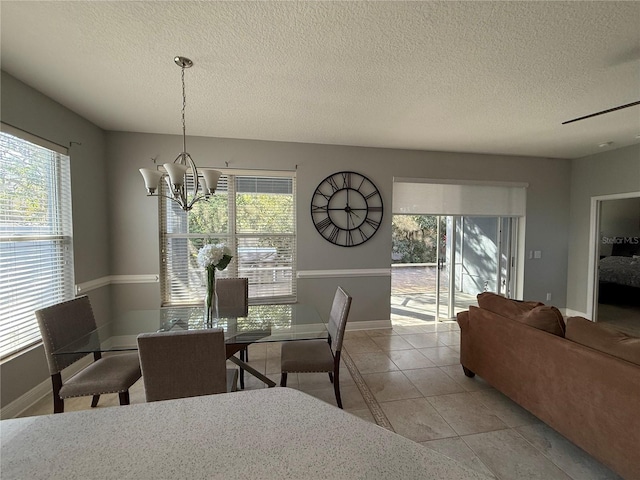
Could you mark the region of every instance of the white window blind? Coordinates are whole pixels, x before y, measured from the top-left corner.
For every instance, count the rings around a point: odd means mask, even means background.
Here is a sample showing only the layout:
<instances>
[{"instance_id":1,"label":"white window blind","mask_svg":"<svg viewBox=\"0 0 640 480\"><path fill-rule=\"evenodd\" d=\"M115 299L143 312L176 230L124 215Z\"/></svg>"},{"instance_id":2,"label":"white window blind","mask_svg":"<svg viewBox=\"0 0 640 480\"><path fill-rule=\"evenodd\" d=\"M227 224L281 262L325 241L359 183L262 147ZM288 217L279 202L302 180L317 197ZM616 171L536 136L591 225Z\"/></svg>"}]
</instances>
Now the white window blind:
<instances>
[{"instance_id":1,"label":"white window blind","mask_svg":"<svg viewBox=\"0 0 640 480\"><path fill-rule=\"evenodd\" d=\"M68 156L7 133L0 131L0 359L13 354L40 341L41 337L34 313L36 309L74 298L74 280L72 236L70 169Z\"/></svg>"},{"instance_id":2,"label":"white window blind","mask_svg":"<svg viewBox=\"0 0 640 480\"><path fill-rule=\"evenodd\" d=\"M186 305L201 304L205 294L204 270L196 262L198 250L206 243L224 243L233 251L234 259L224 271L216 271L217 278L234 277L245 277L249 279L249 302L253 304L295 302L296 296L295 177L293 173L253 173L245 172L227 172L220 178L216 192L208 202L197 202L189 213L182 211L179 206L169 199L161 199L160 215L161 269L161 288L163 305ZM167 194L167 186L162 184L163 194Z\"/></svg>"},{"instance_id":3,"label":"white window blind","mask_svg":"<svg viewBox=\"0 0 640 480\"><path fill-rule=\"evenodd\" d=\"M394 179L393 200L393 214L402 214L432 215L499 216L526 216L526 184L505 183L487 184L470 182L420 179L403 179Z\"/></svg>"}]
</instances>

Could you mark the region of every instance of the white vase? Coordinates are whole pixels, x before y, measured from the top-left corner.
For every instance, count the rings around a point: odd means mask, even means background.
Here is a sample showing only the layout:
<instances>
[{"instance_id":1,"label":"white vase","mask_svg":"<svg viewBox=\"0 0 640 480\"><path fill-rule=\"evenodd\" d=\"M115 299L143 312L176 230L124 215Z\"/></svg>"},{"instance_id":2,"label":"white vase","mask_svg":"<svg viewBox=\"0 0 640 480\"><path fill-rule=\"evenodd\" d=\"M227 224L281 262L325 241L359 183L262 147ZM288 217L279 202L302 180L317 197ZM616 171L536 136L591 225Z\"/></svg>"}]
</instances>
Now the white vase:
<instances>
[{"instance_id":1,"label":"white vase","mask_svg":"<svg viewBox=\"0 0 640 480\"><path fill-rule=\"evenodd\" d=\"M218 298L216 290L216 284L215 267L209 267L206 272L207 280L207 285L204 302L204 320L207 325L213 325L218 319Z\"/></svg>"}]
</instances>

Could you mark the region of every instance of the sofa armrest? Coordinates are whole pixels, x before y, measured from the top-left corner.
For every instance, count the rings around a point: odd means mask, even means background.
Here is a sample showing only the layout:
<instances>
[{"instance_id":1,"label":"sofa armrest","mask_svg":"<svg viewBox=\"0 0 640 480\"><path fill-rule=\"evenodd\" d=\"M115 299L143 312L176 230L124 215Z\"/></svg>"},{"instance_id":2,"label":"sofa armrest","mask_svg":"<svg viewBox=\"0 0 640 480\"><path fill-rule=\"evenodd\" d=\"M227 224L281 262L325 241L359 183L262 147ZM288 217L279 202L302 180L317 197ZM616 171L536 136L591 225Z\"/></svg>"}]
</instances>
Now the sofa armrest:
<instances>
[{"instance_id":1,"label":"sofa armrest","mask_svg":"<svg viewBox=\"0 0 640 480\"><path fill-rule=\"evenodd\" d=\"M460 329L465 331L468 327L469 323L469 311L462 311L457 314L457 322L460 328Z\"/></svg>"},{"instance_id":2,"label":"sofa armrest","mask_svg":"<svg viewBox=\"0 0 640 480\"><path fill-rule=\"evenodd\" d=\"M471 338L469 324L469 311L462 311L457 314L457 322L460 328L460 362L466 376L472 377L474 375L468 366L471 359L470 352L472 339Z\"/></svg>"}]
</instances>

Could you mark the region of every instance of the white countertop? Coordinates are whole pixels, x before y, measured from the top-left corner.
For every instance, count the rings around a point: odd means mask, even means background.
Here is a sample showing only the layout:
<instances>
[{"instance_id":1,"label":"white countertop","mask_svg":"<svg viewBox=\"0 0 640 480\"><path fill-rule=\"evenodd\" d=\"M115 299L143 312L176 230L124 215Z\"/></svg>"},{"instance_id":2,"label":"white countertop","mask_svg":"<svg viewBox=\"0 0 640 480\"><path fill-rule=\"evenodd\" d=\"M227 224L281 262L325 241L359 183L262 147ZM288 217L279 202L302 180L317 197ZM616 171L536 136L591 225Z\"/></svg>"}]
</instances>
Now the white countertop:
<instances>
[{"instance_id":1,"label":"white countertop","mask_svg":"<svg viewBox=\"0 0 640 480\"><path fill-rule=\"evenodd\" d=\"M82 479L125 478L148 479L206 478L243 479L404 479L487 479L443 455L301 392L287 388L272 388L233 393L8 420L0 421L0 475L2 479Z\"/></svg>"}]
</instances>

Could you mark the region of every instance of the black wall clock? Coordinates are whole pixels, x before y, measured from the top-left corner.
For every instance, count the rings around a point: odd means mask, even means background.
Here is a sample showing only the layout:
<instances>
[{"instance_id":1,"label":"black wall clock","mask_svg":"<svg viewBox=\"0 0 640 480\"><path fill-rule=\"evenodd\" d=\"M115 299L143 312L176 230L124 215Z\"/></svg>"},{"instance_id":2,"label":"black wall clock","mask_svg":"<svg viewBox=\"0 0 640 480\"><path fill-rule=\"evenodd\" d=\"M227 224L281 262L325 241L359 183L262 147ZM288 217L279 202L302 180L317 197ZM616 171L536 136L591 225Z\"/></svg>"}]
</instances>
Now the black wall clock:
<instances>
[{"instance_id":1,"label":"black wall clock","mask_svg":"<svg viewBox=\"0 0 640 480\"><path fill-rule=\"evenodd\" d=\"M324 179L317 187L311 200L311 215L315 227L322 237L333 244L346 247L350 247L362 244L371 238L379 228L383 215L383 203L380 193L374 184L365 176L354 172L345 171L335 173Z\"/></svg>"}]
</instances>

